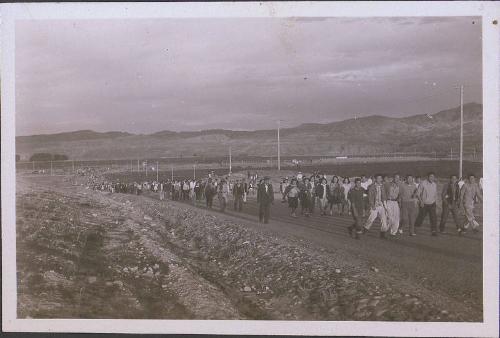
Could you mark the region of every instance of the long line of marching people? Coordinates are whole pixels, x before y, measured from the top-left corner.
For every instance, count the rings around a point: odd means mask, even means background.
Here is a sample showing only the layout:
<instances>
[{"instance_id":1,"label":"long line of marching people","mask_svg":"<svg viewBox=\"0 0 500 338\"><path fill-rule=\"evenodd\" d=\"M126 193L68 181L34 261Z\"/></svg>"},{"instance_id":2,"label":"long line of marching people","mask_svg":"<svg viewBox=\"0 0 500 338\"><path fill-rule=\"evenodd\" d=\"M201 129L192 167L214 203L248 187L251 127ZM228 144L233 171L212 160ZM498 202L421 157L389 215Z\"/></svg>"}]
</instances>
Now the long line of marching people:
<instances>
[{"instance_id":1,"label":"long line of marching people","mask_svg":"<svg viewBox=\"0 0 500 338\"><path fill-rule=\"evenodd\" d=\"M380 237L385 239L387 234L394 237L398 234L403 234L403 229L407 229L409 236L416 236L416 228L421 227L425 218L429 217L432 235L437 236L438 232L446 233L445 225L451 212L459 236L466 233L469 227L476 233L479 228L479 224L475 218L474 211L474 204L482 201L482 178L477 182L474 174L470 174L459 180L457 175L451 175L448 182L444 184L441 192L437 189L436 175L431 171L424 179L408 174L403 178L400 174L388 175L377 174L370 178L365 175L353 178L353 185L349 177L341 178L333 175L329 184L326 176L316 175L309 177L304 177L300 174L290 180L286 179L281 184L283 200L288 202L292 218L297 216L297 210L300 204L300 214L306 217L313 213L316 205L321 215L346 214L352 215L354 222L348 229L349 234L358 240L362 234L369 231L376 218L380 220ZM437 210L438 193L441 193L442 212L438 229ZM465 221L461 222L459 216L460 209L464 211Z\"/></svg>"},{"instance_id":2,"label":"long line of marching people","mask_svg":"<svg viewBox=\"0 0 500 338\"><path fill-rule=\"evenodd\" d=\"M135 182L131 183L102 181L95 180L94 175L88 184L92 189L120 193L141 194L145 191L159 193L160 200L189 201L196 205L198 201L203 201L210 210L213 206L214 199L218 199L220 211L224 212L231 201L235 211L241 212L249 196L256 197L260 222L268 224L276 194L282 203L287 203L292 217L309 217L317 212L320 216L349 215L353 218L353 224L346 229L352 237L358 239L365 233L371 230L375 220L379 219L380 223L379 233L381 238L400 235L407 232L409 236L416 236L416 229L422 226L425 219L429 218L431 233L433 237L446 232L446 223L451 213L458 235L462 235L470 229L474 232L478 232L479 226L474 214L474 207L477 202L482 202L482 178L478 180L473 173L461 178L452 174L439 192L436 176L432 171L423 178L409 174L404 177L398 173L391 175L376 174L372 176L344 177L334 176L328 181L327 176L316 172L309 176L299 173L291 177L283 178L279 185L279 191L275 191L269 177L259 178L257 174L248 174L246 178L217 177L211 173L207 178L197 179ZM441 217L438 223L437 211L438 194L441 194Z\"/></svg>"}]
</instances>

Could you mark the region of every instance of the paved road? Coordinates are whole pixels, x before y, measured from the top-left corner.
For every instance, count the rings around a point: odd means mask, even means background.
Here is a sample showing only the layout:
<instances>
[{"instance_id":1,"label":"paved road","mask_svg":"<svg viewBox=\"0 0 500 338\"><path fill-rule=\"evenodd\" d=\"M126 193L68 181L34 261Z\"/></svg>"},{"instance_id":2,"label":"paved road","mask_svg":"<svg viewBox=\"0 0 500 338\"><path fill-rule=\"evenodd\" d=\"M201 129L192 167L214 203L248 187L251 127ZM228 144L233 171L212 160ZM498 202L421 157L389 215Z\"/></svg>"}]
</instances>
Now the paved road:
<instances>
[{"instance_id":1,"label":"paved road","mask_svg":"<svg viewBox=\"0 0 500 338\"><path fill-rule=\"evenodd\" d=\"M481 311L482 303L482 233L474 234L470 231L465 237L458 236L450 217L446 227L449 233L436 237L430 236L430 226L427 220L422 227L417 229L417 236L410 237L406 228L404 234L386 240L378 239L379 222L374 224L371 231L358 240L350 238L346 229L352 222L351 216L321 216L317 213L309 217L300 216L296 218L291 217L286 203L282 203L278 200L273 204L270 224L258 224L258 206L254 197L250 197L241 213L233 211L231 200L226 211L227 217L241 219L246 225L282 236L289 236L324 250L334 253L340 251L349 253L365 262L367 270L374 267L395 278L406 281L412 285L418 285L438 294L455 299ZM215 198L213 212L218 214L218 202ZM204 201L197 201L197 207L205 209ZM145 194L150 197L158 198L157 194ZM477 218L482 224L482 217Z\"/></svg>"}]
</instances>

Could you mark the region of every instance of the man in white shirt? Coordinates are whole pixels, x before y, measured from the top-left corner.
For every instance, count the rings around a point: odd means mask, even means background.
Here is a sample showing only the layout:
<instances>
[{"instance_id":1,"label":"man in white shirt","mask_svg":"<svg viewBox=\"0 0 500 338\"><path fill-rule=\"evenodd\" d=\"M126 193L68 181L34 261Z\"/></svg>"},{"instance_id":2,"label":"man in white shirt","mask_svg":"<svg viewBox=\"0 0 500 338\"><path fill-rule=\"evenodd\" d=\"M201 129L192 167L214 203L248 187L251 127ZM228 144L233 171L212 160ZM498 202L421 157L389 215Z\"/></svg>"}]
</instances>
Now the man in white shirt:
<instances>
[{"instance_id":1,"label":"man in white shirt","mask_svg":"<svg viewBox=\"0 0 500 338\"><path fill-rule=\"evenodd\" d=\"M465 176L464 176L460 178L458 184L460 190L464 184L465 184L467 179L466 178Z\"/></svg>"},{"instance_id":2,"label":"man in white shirt","mask_svg":"<svg viewBox=\"0 0 500 338\"><path fill-rule=\"evenodd\" d=\"M189 190L190 197L192 201L193 204L196 205L196 197L195 190L196 182L194 180L190 180L189 182L189 186L190 192Z\"/></svg>"},{"instance_id":3,"label":"man in white shirt","mask_svg":"<svg viewBox=\"0 0 500 338\"><path fill-rule=\"evenodd\" d=\"M416 176L414 182L414 183L418 190L418 188L421 182L421 180L420 176Z\"/></svg>"}]
</instances>

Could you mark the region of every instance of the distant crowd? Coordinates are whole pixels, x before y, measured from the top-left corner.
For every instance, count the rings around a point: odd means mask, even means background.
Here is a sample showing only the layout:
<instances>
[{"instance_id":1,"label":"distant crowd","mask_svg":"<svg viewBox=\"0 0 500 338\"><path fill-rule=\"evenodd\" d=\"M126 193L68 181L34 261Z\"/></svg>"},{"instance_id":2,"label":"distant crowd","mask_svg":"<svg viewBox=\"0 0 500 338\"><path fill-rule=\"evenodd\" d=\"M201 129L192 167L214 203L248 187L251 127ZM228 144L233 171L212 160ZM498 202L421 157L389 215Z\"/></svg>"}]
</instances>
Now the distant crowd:
<instances>
[{"instance_id":1,"label":"distant crowd","mask_svg":"<svg viewBox=\"0 0 500 338\"><path fill-rule=\"evenodd\" d=\"M320 216L345 215L353 216L354 223L346 229L353 238L359 239L361 235L369 231L376 218L380 220L380 237L400 235L407 231L410 236L416 236L416 228L421 226L428 216L433 237L446 232L445 225L451 213L458 235L466 233L469 228L476 233L480 227L474 215L475 204L482 201L482 178L478 179L472 174L462 178L452 175L444 185L442 190L438 191L435 173L430 172L423 178L409 174L403 177L399 174L387 175L377 174L370 177L363 175L359 177L344 177L334 176L328 181L327 176L318 172L308 175L298 173L292 177L282 178L279 184L279 192L275 190L268 176L262 177L248 172L246 178L218 177L212 173L201 179L195 179L135 182L130 183L99 180L97 175L91 171L83 173L88 177L87 185L94 190L141 195L145 191L158 193L160 200L188 201L196 205L198 201L204 201L208 209L212 208L214 199L218 199L220 211L224 212L231 200L235 211L241 212L249 196L255 197L259 207L259 222L268 223L276 195L282 203L287 203L292 217L309 217L317 212ZM438 225L437 212L438 194L441 194L441 217ZM466 221L460 220L463 212Z\"/></svg>"}]
</instances>

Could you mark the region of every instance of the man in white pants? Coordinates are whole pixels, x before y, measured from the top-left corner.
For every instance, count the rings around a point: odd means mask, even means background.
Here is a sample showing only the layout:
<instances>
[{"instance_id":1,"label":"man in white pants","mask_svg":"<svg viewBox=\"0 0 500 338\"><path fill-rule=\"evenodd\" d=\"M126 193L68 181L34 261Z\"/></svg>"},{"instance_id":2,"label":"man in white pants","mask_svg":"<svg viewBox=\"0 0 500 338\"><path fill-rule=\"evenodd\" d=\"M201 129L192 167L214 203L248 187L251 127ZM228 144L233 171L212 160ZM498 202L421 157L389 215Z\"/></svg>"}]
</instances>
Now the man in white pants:
<instances>
[{"instance_id":1,"label":"man in white pants","mask_svg":"<svg viewBox=\"0 0 500 338\"><path fill-rule=\"evenodd\" d=\"M375 183L370 186L368 190L368 200L370 209L370 213L368 219L365 224L363 232L367 232L370 228L377 217L380 218L381 223L380 234L380 238L385 239L385 233L387 232L388 228L386 212L386 205L387 197L386 192L382 183L383 179L382 175L378 174L375 177Z\"/></svg>"},{"instance_id":2,"label":"man in white pants","mask_svg":"<svg viewBox=\"0 0 500 338\"><path fill-rule=\"evenodd\" d=\"M400 200L399 183L397 177L399 176L396 174L393 179L391 176L385 186L386 194L387 198L386 205L387 214L388 226L390 230L390 234L394 236L398 233L400 218Z\"/></svg>"},{"instance_id":3,"label":"man in white pants","mask_svg":"<svg viewBox=\"0 0 500 338\"><path fill-rule=\"evenodd\" d=\"M189 181L189 196L193 204L196 205L196 196L195 192L196 182L194 179Z\"/></svg>"},{"instance_id":4,"label":"man in white pants","mask_svg":"<svg viewBox=\"0 0 500 338\"><path fill-rule=\"evenodd\" d=\"M466 221L462 228L461 233L465 233L469 226L470 225L473 231L477 232L480 224L476 221L474 213L474 204L476 199L482 203L482 194L480 189L475 179L475 175L469 173L467 180L463 185L460 191L460 204L463 205L466 218Z\"/></svg>"}]
</instances>

